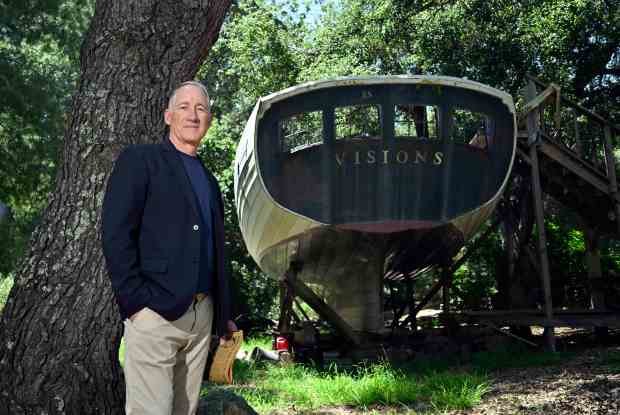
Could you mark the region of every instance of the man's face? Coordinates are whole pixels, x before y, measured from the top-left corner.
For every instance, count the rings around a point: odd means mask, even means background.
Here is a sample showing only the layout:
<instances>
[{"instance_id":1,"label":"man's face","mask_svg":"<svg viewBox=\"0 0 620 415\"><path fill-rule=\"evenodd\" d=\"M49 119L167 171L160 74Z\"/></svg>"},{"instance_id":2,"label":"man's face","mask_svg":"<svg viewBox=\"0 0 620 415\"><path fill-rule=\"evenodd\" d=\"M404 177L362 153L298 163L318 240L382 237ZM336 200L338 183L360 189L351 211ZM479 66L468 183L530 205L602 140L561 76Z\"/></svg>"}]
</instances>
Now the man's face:
<instances>
[{"instance_id":1,"label":"man's face","mask_svg":"<svg viewBox=\"0 0 620 415\"><path fill-rule=\"evenodd\" d=\"M187 85L178 90L172 107L167 109L164 116L166 124L170 127L171 138L181 144L189 145L197 147L209 128L211 120L211 116L207 100L204 94L195 86Z\"/></svg>"}]
</instances>

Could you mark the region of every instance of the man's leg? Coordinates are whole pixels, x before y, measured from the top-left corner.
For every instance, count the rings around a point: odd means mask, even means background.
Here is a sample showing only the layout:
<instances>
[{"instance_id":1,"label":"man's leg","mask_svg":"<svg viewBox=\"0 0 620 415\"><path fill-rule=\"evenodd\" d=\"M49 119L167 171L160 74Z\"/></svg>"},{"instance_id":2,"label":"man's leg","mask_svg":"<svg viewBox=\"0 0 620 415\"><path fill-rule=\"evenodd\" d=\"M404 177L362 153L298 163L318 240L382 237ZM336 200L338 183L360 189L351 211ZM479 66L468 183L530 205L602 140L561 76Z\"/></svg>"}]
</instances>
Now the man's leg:
<instances>
[{"instance_id":1,"label":"man's leg","mask_svg":"<svg viewBox=\"0 0 620 415\"><path fill-rule=\"evenodd\" d=\"M211 297L207 297L192 306L195 320L190 328L191 337L187 345L178 352L174 373L174 394L173 415L194 415L198 406L198 401L210 345L213 316L213 303Z\"/></svg>"},{"instance_id":2,"label":"man's leg","mask_svg":"<svg viewBox=\"0 0 620 415\"><path fill-rule=\"evenodd\" d=\"M137 313L132 322L127 318L124 322L125 351L124 370L126 385L126 405L125 409L127 415L170 415L173 404L173 382L177 351L186 343L182 333L162 317L150 309L146 308Z\"/></svg>"}]
</instances>

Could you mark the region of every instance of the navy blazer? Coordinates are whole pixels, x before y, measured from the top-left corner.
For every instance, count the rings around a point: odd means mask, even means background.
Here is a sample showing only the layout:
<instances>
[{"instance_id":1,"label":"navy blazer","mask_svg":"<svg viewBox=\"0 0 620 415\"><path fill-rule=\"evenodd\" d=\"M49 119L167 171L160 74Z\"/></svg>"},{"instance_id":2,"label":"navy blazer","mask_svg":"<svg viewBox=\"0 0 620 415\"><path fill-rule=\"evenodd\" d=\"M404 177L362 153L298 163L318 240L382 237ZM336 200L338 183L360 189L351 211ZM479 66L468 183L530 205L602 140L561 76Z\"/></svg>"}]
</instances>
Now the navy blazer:
<instances>
[{"instance_id":1,"label":"navy blazer","mask_svg":"<svg viewBox=\"0 0 620 415\"><path fill-rule=\"evenodd\" d=\"M190 305L198 285L201 242L201 220L196 198L181 158L167 137L161 144L132 145L123 150L117 160L108 182L103 206L102 229L103 249L114 293L118 302L122 319L127 318L144 307L149 307L168 320L174 320L180 317ZM215 257L215 273L212 292L215 305L214 325L218 334L223 335L227 333L227 322L230 318L230 300L228 274L224 251L224 209L220 190L216 180L206 168L211 191L219 199L213 205L212 225Z\"/></svg>"}]
</instances>

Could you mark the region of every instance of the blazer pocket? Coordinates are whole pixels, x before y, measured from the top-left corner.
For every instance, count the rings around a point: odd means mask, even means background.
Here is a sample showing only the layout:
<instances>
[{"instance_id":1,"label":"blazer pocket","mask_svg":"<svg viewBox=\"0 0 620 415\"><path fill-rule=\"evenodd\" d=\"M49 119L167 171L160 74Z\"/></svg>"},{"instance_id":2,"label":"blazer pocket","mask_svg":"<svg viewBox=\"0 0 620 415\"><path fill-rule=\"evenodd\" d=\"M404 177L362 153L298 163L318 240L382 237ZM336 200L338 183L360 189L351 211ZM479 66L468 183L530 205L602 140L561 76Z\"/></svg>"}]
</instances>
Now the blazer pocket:
<instances>
[{"instance_id":1,"label":"blazer pocket","mask_svg":"<svg viewBox=\"0 0 620 415\"><path fill-rule=\"evenodd\" d=\"M157 273L165 273L168 268L168 261L164 259L146 259L142 261L141 270L145 271Z\"/></svg>"}]
</instances>

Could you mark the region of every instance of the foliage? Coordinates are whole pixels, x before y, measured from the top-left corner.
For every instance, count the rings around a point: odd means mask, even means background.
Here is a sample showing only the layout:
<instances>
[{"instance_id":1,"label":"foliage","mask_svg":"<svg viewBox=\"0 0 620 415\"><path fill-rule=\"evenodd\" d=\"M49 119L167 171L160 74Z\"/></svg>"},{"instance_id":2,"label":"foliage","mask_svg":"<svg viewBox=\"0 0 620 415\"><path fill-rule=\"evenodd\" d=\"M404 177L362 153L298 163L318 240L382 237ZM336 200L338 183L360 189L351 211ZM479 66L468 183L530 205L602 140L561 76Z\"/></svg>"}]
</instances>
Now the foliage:
<instances>
[{"instance_id":1,"label":"foliage","mask_svg":"<svg viewBox=\"0 0 620 415\"><path fill-rule=\"evenodd\" d=\"M560 272L565 276L572 275L583 275L587 273L585 262L585 244L582 232L569 226L559 218L553 217L546 221L546 232L548 243L548 255L552 258L561 258L562 269L552 269L557 264L554 262L550 264L552 268L551 273Z\"/></svg>"},{"instance_id":2,"label":"foliage","mask_svg":"<svg viewBox=\"0 0 620 415\"><path fill-rule=\"evenodd\" d=\"M451 287L451 291L453 296L452 300L457 307L473 310L480 308L489 308L492 296L498 291L495 282L496 262L498 257L502 255L501 250L501 243L498 232L493 232L488 238L481 242L481 244L468 260L454 273L453 283ZM474 244L475 239L468 244ZM480 231L484 232L485 228Z\"/></svg>"},{"instance_id":3,"label":"foliage","mask_svg":"<svg viewBox=\"0 0 620 415\"><path fill-rule=\"evenodd\" d=\"M329 2L307 55L301 79L308 79L334 75L425 73L465 77L501 88L517 96L526 72L532 72L544 79L561 85L562 92L617 119L620 87L617 74L620 70L620 7L617 2L573 0L550 0L535 2L461 0L455 1L353 0Z\"/></svg>"},{"instance_id":4,"label":"foliage","mask_svg":"<svg viewBox=\"0 0 620 415\"><path fill-rule=\"evenodd\" d=\"M56 160L60 150L64 125L64 109L77 75L79 43L86 24L92 12L92 0L81 2L69 0L36 0L26 2L10 0L0 3L0 96L0 180L0 200L8 205L12 212L12 221L6 225L9 229L0 230L0 278L14 269L16 261L21 255L40 211L45 206L55 173Z\"/></svg>"}]
</instances>

